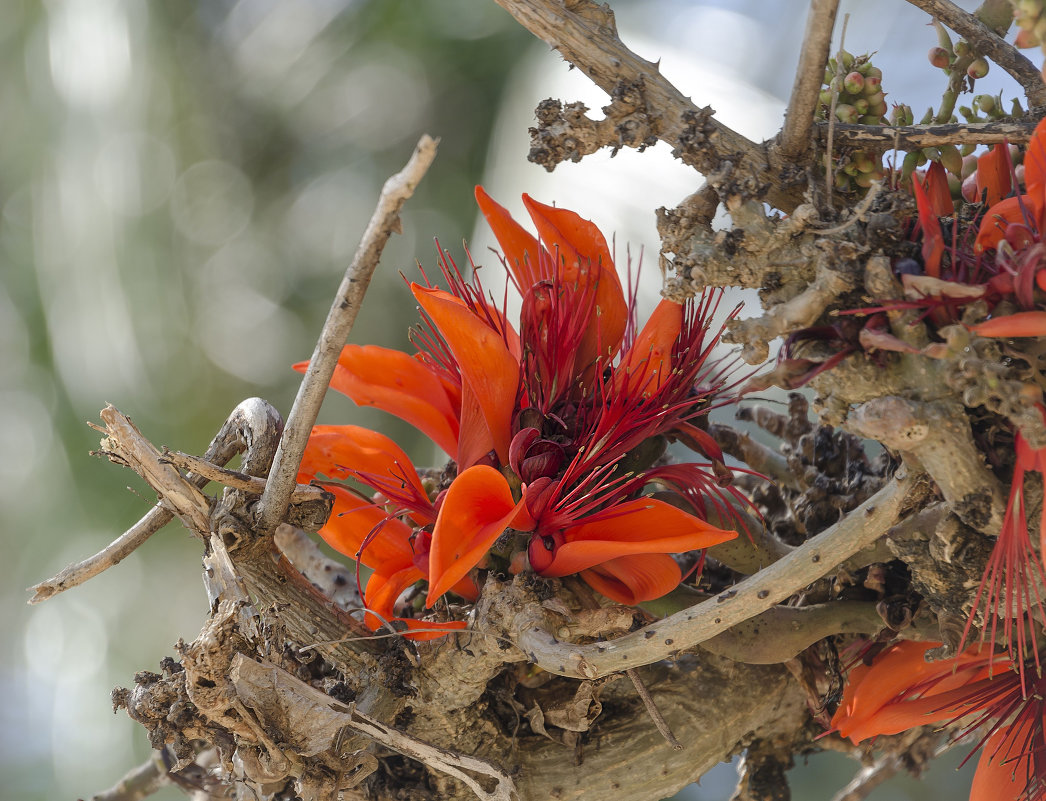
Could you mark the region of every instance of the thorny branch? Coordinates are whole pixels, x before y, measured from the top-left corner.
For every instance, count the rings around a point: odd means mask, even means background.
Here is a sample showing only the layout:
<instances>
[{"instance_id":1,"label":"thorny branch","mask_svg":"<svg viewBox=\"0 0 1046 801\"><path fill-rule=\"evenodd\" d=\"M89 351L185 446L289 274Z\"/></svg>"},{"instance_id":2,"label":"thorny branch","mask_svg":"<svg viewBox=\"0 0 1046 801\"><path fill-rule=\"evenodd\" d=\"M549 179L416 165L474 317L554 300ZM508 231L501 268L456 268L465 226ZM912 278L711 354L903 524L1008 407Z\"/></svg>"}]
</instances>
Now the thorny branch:
<instances>
[{"instance_id":1,"label":"thorny branch","mask_svg":"<svg viewBox=\"0 0 1046 801\"><path fill-rule=\"evenodd\" d=\"M991 59L1019 82L1033 107L1046 105L1046 87L1039 69L1013 46L1005 41L1000 34L987 25L974 13L967 12L948 0L907 0L913 5L922 9L967 40L974 51ZM1007 28L1012 18L1009 2L1001 2L1005 12ZM981 9L992 4L992 0L986 0Z\"/></svg>"},{"instance_id":2,"label":"thorny branch","mask_svg":"<svg viewBox=\"0 0 1046 801\"><path fill-rule=\"evenodd\" d=\"M427 171L435 157L438 141L424 134L404 169L386 181L376 208L338 290L291 409L260 503L258 522L258 532L269 533L282 521L295 486L295 480L308 439L342 349L354 323L364 296L385 245L392 233L399 230L399 212Z\"/></svg>"},{"instance_id":3,"label":"thorny branch","mask_svg":"<svg viewBox=\"0 0 1046 801\"><path fill-rule=\"evenodd\" d=\"M714 119L711 109L698 107L662 76L656 63L644 60L627 48L618 37L613 12L606 6L587 0L565 3L554 0L495 0L524 27L562 54L564 58L582 70L594 83L613 97L624 88L639 87L646 102L648 122L653 134L670 145L681 159L706 174L729 162L740 176L757 183L766 181L771 170L783 168L788 161L771 155L763 145L751 141ZM802 191L797 179L796 185L782 189L779 180L772 182L767 198L771 205L789 212L800 202Z\"/></svg>"},{"instance_id":4,"label":"thorny branch","mask_svg":"<svg viewBox=\"0 0 1046 801\"><path fill-rule=\"evenodd\" d=\"M1025 119L1001 120L979 123L952 123L937 125L922 125L900 126L847 124L835 121L833 135L836 146L874 146L886 149L897 147L901 150L912 150L947 144L994 144L1006 141L1015 144L1027 144L1036 125L1041 118L1041 113L1031 113ZM813 129L821 147L826 147L829 122L816 122Z\"/></svg>"}]
</instances>

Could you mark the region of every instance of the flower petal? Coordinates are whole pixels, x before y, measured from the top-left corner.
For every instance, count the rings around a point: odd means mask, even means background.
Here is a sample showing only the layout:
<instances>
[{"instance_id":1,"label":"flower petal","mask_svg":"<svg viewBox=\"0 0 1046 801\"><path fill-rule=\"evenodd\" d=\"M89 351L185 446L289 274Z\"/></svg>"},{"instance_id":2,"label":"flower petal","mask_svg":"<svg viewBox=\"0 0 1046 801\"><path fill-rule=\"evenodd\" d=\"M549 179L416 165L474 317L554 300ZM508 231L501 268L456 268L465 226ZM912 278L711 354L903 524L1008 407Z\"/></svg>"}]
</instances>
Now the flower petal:
<instances>
[{"instance_id":1,"label":"flower petal","mask_svg":"<svg viewBox=\"0 0 1046 801\"><path fill-rule=\"evenodd\" d=\"M659 553L680 553L705 548L735 538L738 532L720 529L665 502L649 498L640 498L617 505L564 530L565 543L557 549L550 565L540 574L550 577L566 576L603 563L620 556Z\"/></svg>"},{"instance_id":2,"label":"flower petal","mask_svg":"<svg viewBox=\"0 0 1046 801\"><path fill-rule=\"evenodd\" d=\"M384 509L359 497L354 493L342 487L327 487L335 496L335 504L328 522L320 529L319 534L332 548L345 555L358 560L369 567L389 573L413 563L413 552L410 544L411 528L397 518L389 518Z\"/></svg>"},{"instance_id":3,"label":"flower petal","mask_svg":"<svg viewBox=\"0 0 1046 801\"><path fill-rule=\"evenodd\" d=\"M980 222L974 248L976 252L997 248L998 244L1005 236L1007 226L1011 223L1025 223L1022 203L1028 204L1029 196L1025 195L1020 197L1015 196L1007 198L992 206L987 210Z\"/></svg>"},{"instance_id":4,"label":"flower petal","mask_svg":"<svg viewBox=\"0 0 1046 801\"><path fill-rule=\"evenodd\" d=\"M975 325L969 326L970 330L981 336L1013 338L1026 337L1039 337L1046 336L1046 311L1026 311L994 318Z\"/></svg>"},{"instance_id":5,"label":"flower petal","mask_svg":"<svg viewBox=\"0 0 1046 801\"><path fill-rule=\"evenodd\" d=\"M316 425L312 430L305 450L299 475L307 481L322 473L331 478L343 478L363 474L362 478L375 489L384 492L390 499L403 501L404 505L425 518L417 521L422 524L434 521L435 515L415 468L406 453L392 440L379 432L353 425L336 426L328 425Z\"/></svg>"},{"instance_id":6,"label":"flower petal","mask_svg":"<svg viewBox=\"0 0 1046 801\"><path fill-rule=\"evenodd\" d=\"M586 272L595 283L596 312L589 329L579 347L578 367L586 366L597 358L608 358L616 353L623 337L628 318L628 307L604 236L594 224L571 211L541 204L524 193L523 201L537 229L541 242L552 250L557 262L556 269L561 280L571 283L581 280Z\"/></svg>"},{"instance_id":7,"label":"flower petal","mask_svg":"<svg viewBox=\"0 0 1046 801\"><path fill-rule=\"evenodd\" d=\"M520 377L519 364L507 346L503 337L453 296L442 290L411 284L411 288L417 300L438 328L458 364L463 380L475 394L501 463L507 463L508 448L511 437L511 427Z\"/></svg>"},{"instance_id":8,"label":"flower petal","mask_svg":"<svg viewBox=\"0 0 1046 801\"><path fill-rule=\"evenodd\" d=\"M365 604L368 610L376 612L381 618L369 613L365 615L364 622L372 630L377 630L383 625L383 621L401 623L409 630L401 636L416 641L425 641L439 638L455 630L465 629L468 624L464 621L439 622L393 617L395 602L405 589L423 577L416 567L408 567L390 575L374 572L368 581L365 593Z\"/></svg>"},{"instance_id":9,"label":"flower petal","mask_svg":"<svg viewBox=\"0 0 1046 801\"><path fill-rule=\"evenodd\" d=\"M537 239L516 222L505 208L493 200L480 185L475 188L475 196L481 211L498 241L509 269L519 288L521 295L525 295L529 289L541 280L552 278L554 263L545 249L539 244Z\"/></svg>"},{"instance_id":10,"label":"flower petal","mask_svg":"<svg viewBox=\"0 0 1046 801\"><path fill-rule=\"evenodd\" d=\"M452 457L456 459L458 428L458 416L440 381L423 363L403 352L371 345L346 345L341 352L330 386L346 395L359 405L376 407L396 416L413 425ZM294 364L295 371L304 372L309 362Z\"/></svg>"},{"instance_id":11,"label":"flower petal","mask_svg":"<svg viewBox=\"0 0 1046 801\"><path fill-rule=\"evenodd\" d=\"M429 561L429 590L425 606L430 606L457 583L478 563L506 528L533 526L523 500L516 502L506 479L497 469L483 465L477 465L462 472L454 479L443 500L433 533Z\"/></svg>"},{"instance_id":12,"label":"flower petal","mask_svg":"<svg viewBox=\"0 0 1046 801\"><path fill-rule=\"evenodd\" d=\"M619 392L627 387L629 391L646 397L658 389L673 367L671 358L673 346L679 337L683 322L684 310L682 304L663 298L653 312L629 349L622 357L614 372L614 386Z\"/></svg>"},{"instance_id":13,"label":"flower petal","mask_svg":"<svg viewBox=\"0 0 1046 801\"><path fill-rule=\"evenodd\" d=\"M1031 754L1020 752L1037 739L1034 729L1036 723L1032 719L1019 720L1008 726L1001 727L987 738L981 748L981 753L971 787L969 801L1018 801L1029 797L1025 793L1029 778L1034 771L1029 761ZM1018 755L1010 755L1011 749L1016 750Z\"/></svg>"},{"instance_id":14,"label":"flower petal","mask_svg":"<svg viewBox=\"0 0 1046 801\"><path fill-rule=\"evenodd\" d=\"M1046 118L1038 123L1034 131L1024 157L1024 176L1028 194L1026 200L1033 212L1039 232L1043 234L1044 221L1043 217L1046 210Z\"/></svg>"},{"instance_id":15,"label":"flower petal","mask_svg":"<svg viewBox=\"0 0 1046 801\"><path fill-rule=\"evenodd\" d=\"M979 197L982 193L987 192L985 203L990 207L995 205L1009 194L1011 190L1011 179L1008 155L1005 151L1006 144L1000 143L993 146L979 157L976 174L977 190Z\"/></svg>"},{"instance_id":16,"label":"flower petal","mask_svg":"<svg viewBox=\"0 0 1046 801\"><path fill-rule=\"evenodd\" d=\"M627 606L631 606L661 597L676 588L681 580L681 570L672 558L664 554L639 554L610 560L580 573L581 578L598 592L616 602Z\"/></svg>"},{"instance_id":17,"label":"flower petal","mask_svg":"<svg viewBox=\"0 0 1046 801\"><path fill-rule=\"evenodd\" d=\"M940 262L945 249L945 244L939 220L935 214L929 198L924 188L918 178L914 175L912 184L917 203L918 219L923 230L923 242L921 252L924 262L924 271L928 275L937 279L940 275Z\"/></svg>"}]
</instances>

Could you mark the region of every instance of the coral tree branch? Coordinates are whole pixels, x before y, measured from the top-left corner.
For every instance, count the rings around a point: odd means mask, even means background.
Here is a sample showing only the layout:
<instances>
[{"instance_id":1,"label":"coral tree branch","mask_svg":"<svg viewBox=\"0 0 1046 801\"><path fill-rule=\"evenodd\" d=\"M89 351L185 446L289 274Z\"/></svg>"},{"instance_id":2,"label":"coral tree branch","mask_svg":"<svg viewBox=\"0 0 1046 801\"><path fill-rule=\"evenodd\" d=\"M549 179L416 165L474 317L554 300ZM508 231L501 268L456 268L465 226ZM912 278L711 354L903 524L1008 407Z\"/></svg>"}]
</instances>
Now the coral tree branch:
<instances>
[{"instance_id":1,"label":"coral tree branch","mask_svg":"<svg viewBox=\"0 0 1046 801\"><path fill-rule=\"evenodd\" d=\"M343 346L353 326L364 296L385 245L393 232L399 231L399 211L409 198L435 158L438 141L424 134L404 169L386 181L377 205L354 257L339 287L287 420L259 508L258 529L259 533L270 533L282 521L296 484L296 477L306 445Z\"/></svg>"},{"instance_id":2,"label":"coral tree branch","mask_svg":"<svg viewBox=\"0 0 1046 801\"><path fill-rule=\"evenodd\" d=\"M782 187L774 172L784 160L771 157L766 147L748 139L714 119L711 108L700 108L661 75L657 64L641 58L625 46L618 37L613 14L607 7L588 0L575 0L565 3L560 0L495 0L522 25L587 75L595 84L612 96L623 86L642 86L654 135L672 146L681 159L707 175L728 162L742 173L771 185L765 200L778 208L790 212L801 200L803 187Z\"/></svg>"},{"instance_id":3,"label":"coral tree branch","mask_svg":"<svg viewBox=\"0 0 1046 801\"><path fill-rule=\"evenodd\" d=\"M912 4L922 9L967 40L975 51L991 59L1019 82L1024 89L1030 103L1035 106L1046 105L1046 85L1038 68L1012 45L1008 43L975 13L967 12L948 0L907 0ZM1009 3L1001 3L1005 11L1009 13ZM988 6L987 1L981 8Z\"/></svg>"},{"instance_id":4,"label":"coral tree branch","mask_svg":"<svg viewBox=\"0 0 1046 801\"><path fill-rule=\"evenodd\" d=\"M630 668L653 663L699 644L772 607L832 571L834 567L883 535L895 521L917 479L911 473L899 476L837 523L763 570L715 597L640 630L610 641L578 646L559 642L536 620L527 621L522 614L517 622L530 623L515 631L515 641L532 662L552 673L577 678L593 679Z\"/></svg>"},{"instance_id":5,"label":"coral tree branch","mask_svg":"<svg viewBox=\"0 0 1046 801\"><path fill-rule=\"evenodd\" d=\"M809 147L811 130L827 63L834 24L840 0L813 0L809 9L799 63L778 145L779 153L786 158L794 158Z\"/></svg>"}]
</instances>

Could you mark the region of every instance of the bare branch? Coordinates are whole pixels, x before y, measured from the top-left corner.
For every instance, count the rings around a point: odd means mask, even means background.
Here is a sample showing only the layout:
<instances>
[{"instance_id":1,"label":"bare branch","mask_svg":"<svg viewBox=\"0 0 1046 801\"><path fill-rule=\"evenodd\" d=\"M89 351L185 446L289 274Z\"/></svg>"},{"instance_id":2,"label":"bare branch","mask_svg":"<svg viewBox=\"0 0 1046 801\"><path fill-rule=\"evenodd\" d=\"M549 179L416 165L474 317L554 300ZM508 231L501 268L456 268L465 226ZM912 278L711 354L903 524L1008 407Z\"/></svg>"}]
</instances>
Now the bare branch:
<instances>
[{"instance_id":1,"label":"bare branch","mask_svg":"<svg viewBox=\"0 0 1046 801\"><path fill-rule=\"evenodd\" d=\"M180 452L174 452L164 449L160 461L171 464L180 469L191 471L211 481L252 494L261 495L266 485L265 479L249 475L239 471L230 470L198 457ZM325 493L321 487L314 485L296 484L290 496L290 503L324 499Z\"/></svg>"},{"instance_id":2,"label":"bare branch","mask_svg":"<svg viewBox=\"0 0 1046 801\"><path fill-rule=\"evenodd\" d=\"M794 158L809 147L811 130L824 76L839 0L812 0L808 14L803 44L800 51L800 58L778 146L780 154L786 158Z\"/></svg>"},{"instance_id":3,"label":"bare branch","mask_svg":"<svg viewBox=\"0 0 1046 801\"><path fill-rule=\"evenodd\" d=\"M270 533L282 521L296 484L296 477L307 442L344 344L353 326L364 296L385 245L393 232L399 231L399 212L429 168L436 154L438 141L424 134L404 169L386 181L376 208L338 290L287 420L260 504L257 529L260 534Z\"/></svg>"},{"instance_id":4,"label":"bare branch","mask_svg":"<svg viewBox=\"0 0 1046 801\"><path fill-rule=\"evenodd\" d=\"M730 161L740 172L770 180L769 170L782 166L783 159L769 160L767 148L746 138L715 120L711 108L700 108L661 75L657 64L640 58L619 40L612 12L604 5L587 0L564 3L560 0L495 0L524 27L558 51L612 97L631 87L640 87L646 102L651 129L656 136L672 146L680 159L707 175ZM804 186L781 188L779 178L775 178L765 200L777 208L790 212L801 200Z\"/></svg>"},{"instance_id":5,"label":"bare branch","mask_svg":"<svg viewBox=\"0 0 1046 801\"><path fill-rule=\"evenodd\" d=\"M1005 120L980 123L958 123L938 125L923 125L901 126L845 124L837 122L834 127L834 138L837 145L850 146L877 146L887 149L897 147L901 150L910 150L946 144L993 144L1005 141L1015 144L1027 144L1042 115L1032 115L1027 118L1016 120ZM829 122L817 122L814 127L816 137L822 145L827 143Z\"/></svg>"},{"instance_id":6,"label":"bare branch","mask_svg":"<svg viewBox=\"0 0 1046 801\"><path fill-rule=\"evenodd\" d=\"M717 596L638 631L609 641L577 646L557 641L541 624L540 620L520 615L514 640L533 663L552 673L577 678L597 678L664 659L708 640L738 624L769 609L833 570L836 566L883 535L894 522L916 480L911 473L899 474L895 479L837 523L800 546L783 558Z\"/></svg>"},{"instance_id":7,"label":"bare branch","mask_svg":"<svg viewBox=\"0 0 1046 801\"><path fill-rule=\"evenodd\" d=\"M974 13L967 12L948 0L907 0L912 4L922 9L964 38L969 42L973 50L991 59L1021 84L1031 105L1036 106L1046 105L1046 88L1040 70L1026 57L989 27Z\"/></svg>"},{"instance_id":8,"label":"bare branch","mask_svg":"<svg viewBox=\"0 0 1046 801\"><path fill-rule=\"evenodd\" d=\"M163 750L154 752L146 762L128 772L112 787L91 797L90 801L141 801L172 782L164 761Z\"/></svg>"},{"instance_id":9,"label":"bare branch","mask_svg":"<svg viewBox=\"0 0 1046 801\"><path fill-rule=\"evenodd\" d=\"M140 546L153 534L172 520L175 514L158 504L123 534L95 555L67 567L53 577L30 588L35 593L28 603L36 604L66 590L81 584L120 562ZM204 458L208 463L226 464L235 454L247 448L247 440L262 440L268 430L277 435L282 428L282 422L272 406L257 398L251 398L240 403L231 413L206 450ZM202 489L210 479L200 474L189 473L185 479L191 486ZM263 460L271 457L271 453L259 455Z\"/></svg>"}]
</instances>

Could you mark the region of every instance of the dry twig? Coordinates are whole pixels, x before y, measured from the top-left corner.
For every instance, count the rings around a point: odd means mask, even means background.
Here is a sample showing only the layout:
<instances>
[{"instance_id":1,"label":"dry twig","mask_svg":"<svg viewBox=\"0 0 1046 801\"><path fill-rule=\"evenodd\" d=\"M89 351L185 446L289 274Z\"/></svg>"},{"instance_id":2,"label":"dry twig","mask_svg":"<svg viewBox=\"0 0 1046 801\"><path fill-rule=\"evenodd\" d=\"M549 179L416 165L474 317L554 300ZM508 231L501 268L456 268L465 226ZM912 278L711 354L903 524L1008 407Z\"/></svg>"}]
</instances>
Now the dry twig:
<instances>
[{"instance_id":1,"label":"dry twig","mask_svg":"<svg viewBox=\"0 0 1046 801\"><path fill-rule=\"evenodd\" d=\"M258 514L257 532L261 534L272 532L283 519L296 484L296 477L306 445L342 349L354 323L363 299L384 247L392 233L399 230L399 211L409 198L435 158L438 141L424 134L404 169L386 181L377 205L354 257L339 287L293 404L270 471Z\"/></svg>"}]
</instances>

